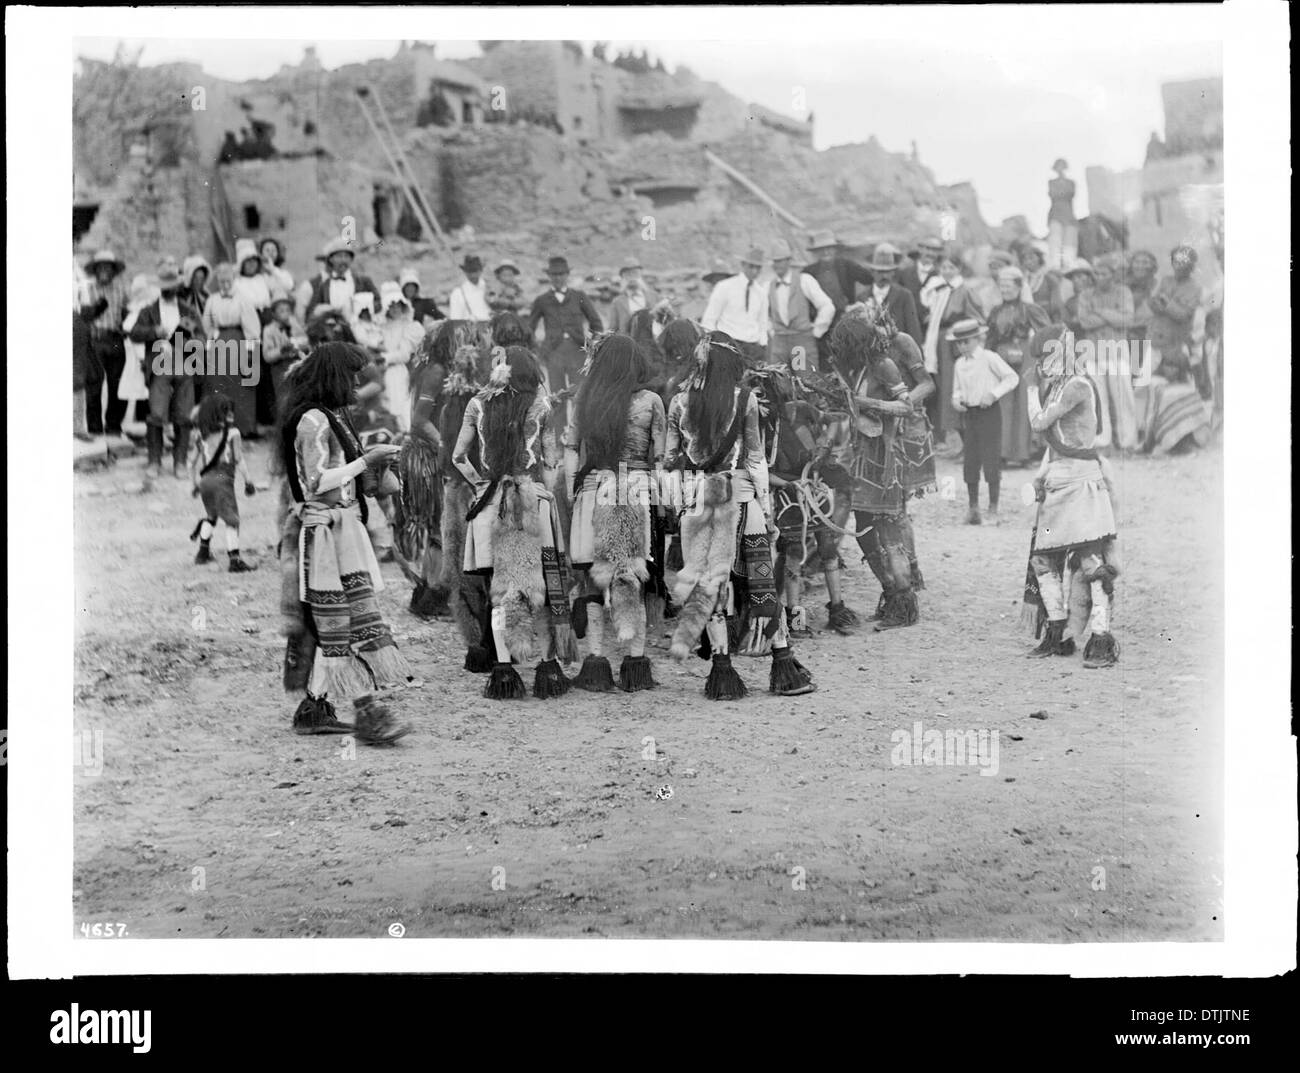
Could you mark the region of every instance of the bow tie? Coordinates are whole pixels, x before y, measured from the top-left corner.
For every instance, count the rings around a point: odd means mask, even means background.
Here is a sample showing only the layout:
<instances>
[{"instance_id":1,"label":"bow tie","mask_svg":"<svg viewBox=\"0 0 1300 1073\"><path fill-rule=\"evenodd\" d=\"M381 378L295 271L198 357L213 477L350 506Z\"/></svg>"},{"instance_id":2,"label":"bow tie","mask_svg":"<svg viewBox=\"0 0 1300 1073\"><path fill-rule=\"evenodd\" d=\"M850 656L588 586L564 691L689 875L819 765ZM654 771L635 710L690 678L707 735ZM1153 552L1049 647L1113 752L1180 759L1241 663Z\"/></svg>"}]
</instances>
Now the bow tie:
<instances>
[{"instance_id":1,"label":"bow tie","mask_svg":"<svg viewBox=\"0 0 1300 1073\"><path fill-rule=\"evenodd\" d=\"M347 276L346 272L342 273L335 273L330 277L334 280L338 280L341 281L346 280Z\"/></svg>"}]
</instances>

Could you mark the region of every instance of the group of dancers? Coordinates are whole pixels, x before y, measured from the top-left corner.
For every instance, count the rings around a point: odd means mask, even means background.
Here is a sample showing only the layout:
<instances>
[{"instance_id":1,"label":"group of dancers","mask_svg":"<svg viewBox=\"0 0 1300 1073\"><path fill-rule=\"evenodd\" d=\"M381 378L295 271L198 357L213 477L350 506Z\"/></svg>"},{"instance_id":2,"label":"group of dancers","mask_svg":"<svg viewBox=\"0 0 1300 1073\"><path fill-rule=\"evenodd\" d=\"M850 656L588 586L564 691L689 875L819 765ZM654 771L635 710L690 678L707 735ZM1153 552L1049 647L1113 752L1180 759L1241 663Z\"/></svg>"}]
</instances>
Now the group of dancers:
<instances>
[{"instance_id":1,"label":"group of dancers","mask_svg":"<svg viewBox=\"0 0 1300 1073\"><path fill-rule=\"evenodd\" d=\"M578 383L555 389L519 318L503 313L490 325L445 321L430 329L411 364L411 430L402 444L367 444L350 411L366 356L339 317L309 327L312 349L287 375L288 397L280 417L282 605L287 639L284 686L299 698L293 726L299 733L353 733L364 743L390 742L409 730L394 718L386 699L415 679L374 602L383 582L365 522L390 493L398 556L415 584L410 609L423 617L453 616L465 643L464 671L485 674L484 697L513 701L530 693L519 668L534 661L531 694L546 699L576 689L636 692L657 686L646 641L670 628L672 658L699 656L712 664L703 691L710 700L736 700L749 692L732 654L766 658L770 693L797 697L817 688L792 645L812 633L801 596L804 573L819 568L827 582L827 628L851 635L862 621L843 601L840 554L846 535L854 539L881 587L873 628L887 630L916 624L922 577L907 503L935 486L933 445L923 400L936 389L915 342L871 301L848 309L832 331L833 368L819 373L755 364L732 337L679 318L660 328L653 348L619 332L594 337ZM1118 659L1108 617L1115 576L1113 482L1092 445L1099 407L1090 381L1053 366L1056 325L1034 339L1040 374L1028 417L1048 443L1036 485L1041 498L1025 592L1042 642L1032 655L1068 655L1085 627L1093 634L1084 658L1093 667ZM334 702L354 697L356 722L340 721Z\"/></svg>"}]
</instances>

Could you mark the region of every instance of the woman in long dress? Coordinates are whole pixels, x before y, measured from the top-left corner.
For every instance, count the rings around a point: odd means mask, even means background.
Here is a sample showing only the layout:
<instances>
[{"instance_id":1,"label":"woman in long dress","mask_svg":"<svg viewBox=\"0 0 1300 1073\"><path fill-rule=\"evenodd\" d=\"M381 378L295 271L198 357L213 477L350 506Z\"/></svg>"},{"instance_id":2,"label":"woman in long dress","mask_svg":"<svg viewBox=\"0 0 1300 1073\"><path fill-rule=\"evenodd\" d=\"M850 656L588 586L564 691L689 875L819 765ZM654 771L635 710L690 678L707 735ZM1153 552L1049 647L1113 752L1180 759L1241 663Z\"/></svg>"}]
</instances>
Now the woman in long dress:
<instances>
[{"instance_id":1,"label":"woman in long dress","mask_svg":"<svg viewBox=\"0 0 1300 1073\"><path fill-rule=\"evenodd\" d=\"M1003 439L1002 452L1004 465L1023 467L1030 462L1034 453L1034 435L1029 424L1027 399L1033 377L1033 363L1025 360L1033 333L1049 324L1049 316L1041 307L1025 299L1024 290L1025 278L1022 270L1014 266L1007 266L998 273L998 286L1002 301L990 314L987 346L998 353L1019 376L1019 382L1015 391L1003 396L1000 402L1003 416Z\"/></svg>"}]
</instances>

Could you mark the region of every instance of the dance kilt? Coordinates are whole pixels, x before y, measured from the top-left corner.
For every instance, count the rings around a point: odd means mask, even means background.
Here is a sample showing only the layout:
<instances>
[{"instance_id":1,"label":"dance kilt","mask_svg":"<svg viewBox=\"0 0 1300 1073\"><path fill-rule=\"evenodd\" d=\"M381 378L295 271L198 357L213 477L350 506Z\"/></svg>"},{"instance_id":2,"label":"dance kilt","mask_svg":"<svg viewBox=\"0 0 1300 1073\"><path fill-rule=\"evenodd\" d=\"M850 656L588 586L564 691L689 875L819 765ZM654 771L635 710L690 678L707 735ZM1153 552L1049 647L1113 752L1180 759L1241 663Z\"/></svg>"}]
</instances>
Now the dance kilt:
<instances>
[{"instance_id":1,"label":"dance kilt","mask_svg":"<svg viewBox=\"0 0 1300 1073\"><path fill-rule=\"evenodd\" d=\"M596 547L596 520L598 509L622 505L635 510L644 531L644 546L654 552L651 537L651 513L660 503L658 482L649 467L626 464L621 473L608 469L595 470L587 474L573 502L569 549L571 564L577 569L586 569L599 557Z\"/></svg>"},{"instance_id":2,"label":"dance kilt","mask_svg":"<svg viewBox=\"0 0 1300 1073\"><path fill-rule=\"evenodd\" d=\"M494 490L491 498L473 519L467 521L463 567L464 572L479 572L492 569L494 565L492 530L498 515L505 486L503 481ZM544 548L553 548L563 557L564 543L557 509L553 496L540 483L532 482L538 501L538 516L537 523L540 533L538 552L540 557ZM523 484L528 478L519 478L518 483Z\"/></svg>"},{"instance_id":3,"label":"dance kilt","mask_svg":"<svg viewBox=\"0 0 1300 1073\"><path fill-rule=\"evenodd\" d=\"M1050 461L1044 475L1045 495L1040 507L1034 550L1038 553L1063 550L1116 537L1116 527L1111 499L1098 461L1093 459L1058 458Z\"/></svg>"},{"instance_id":4,"label":"dance kilt","mask_svg":"<svg viewBox=\"0 0 1300 1073\"><path fill-rule=\"evenodd\" d=\"M853 456L848 468L852 480L851 507L856 512L893 514L902 512L906 495L902 479L902 451L896 447L893 437L883 434L875 436L856 435Z\"/></svg>"},{"instance_id":5,"label":"dance kilt","mask_svg":"<svg viewBox=\"0 0 1300 1073\"><path fill-rule=\"evenodd\" d=\"M917 410L908 417L901 419L895 439L895 448L900 457L900 480L907 496L912 497L927 491L936 491L937 485L932 428L927 414L922 410Z\"/></svg>"}]
</instances>

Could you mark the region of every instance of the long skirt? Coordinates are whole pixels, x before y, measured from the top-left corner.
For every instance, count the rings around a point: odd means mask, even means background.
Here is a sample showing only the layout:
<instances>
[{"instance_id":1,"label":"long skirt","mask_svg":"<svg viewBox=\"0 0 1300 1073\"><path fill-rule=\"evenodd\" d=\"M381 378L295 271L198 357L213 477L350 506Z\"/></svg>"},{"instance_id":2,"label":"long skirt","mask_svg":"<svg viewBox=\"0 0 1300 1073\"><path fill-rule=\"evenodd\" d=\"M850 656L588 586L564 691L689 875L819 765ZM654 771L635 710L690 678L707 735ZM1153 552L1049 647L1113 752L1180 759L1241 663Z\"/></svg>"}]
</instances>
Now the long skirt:
<instances>
[{"instance_id":1,"label":"long skirt","mask_svg":"<svg viewBox=\"0 0 1300 1073\"><path fill-rule=\"evenodd\" d=\"M1003 416L1002 455L1004 463L1022 465L1028 464L1033 454L1035 437L1029 423L1027 398L1032 385L1028 382L1033 378L1020 369L1021 375L1016 388L1002 397L1000 401Z\"/></svg>"},{"instance_id":2,"label":"long skirt","mask_svg":"<svg viewBox=\"0 0 1300 1073\"><path fill-rule=\"evenodd\" d=\"M147 357L146 345L132 342L128 339L125 343L126 360L121 377L117 385L117 399L132 402L137 402L149 399L149 389L143 367Z\"/></svg>"},{"instance_id":3,"label":"long skirt","mask_svg":"<svg viewBox=\"0 0 1300 1073\"><path fill-rule=\"evenodd\" d=\"M941 337L938 344L937 401L938 417L935 431L937 437L945 437L948 432L960 428L960 416L952 407L952 392L955 375L955 363L958 356L953 345Z\"/></svg>"},{"instance_id":4,"label":"long skirt","mask_svg":"<svg viewBox=\"0 0 1300 1073\"><path fill-rule=\"evenodd\" d=\"M236 425L244 437L256 436L257 389L255 385L244 385L236 367L232 376L229 371L204 375L202 382L202 393L204 398L213 393L222 393L234 403ZM240 327L225 327L218 330L217 340L221 342L242 341L244 337Z\"/></svg>"}]
</instances>

